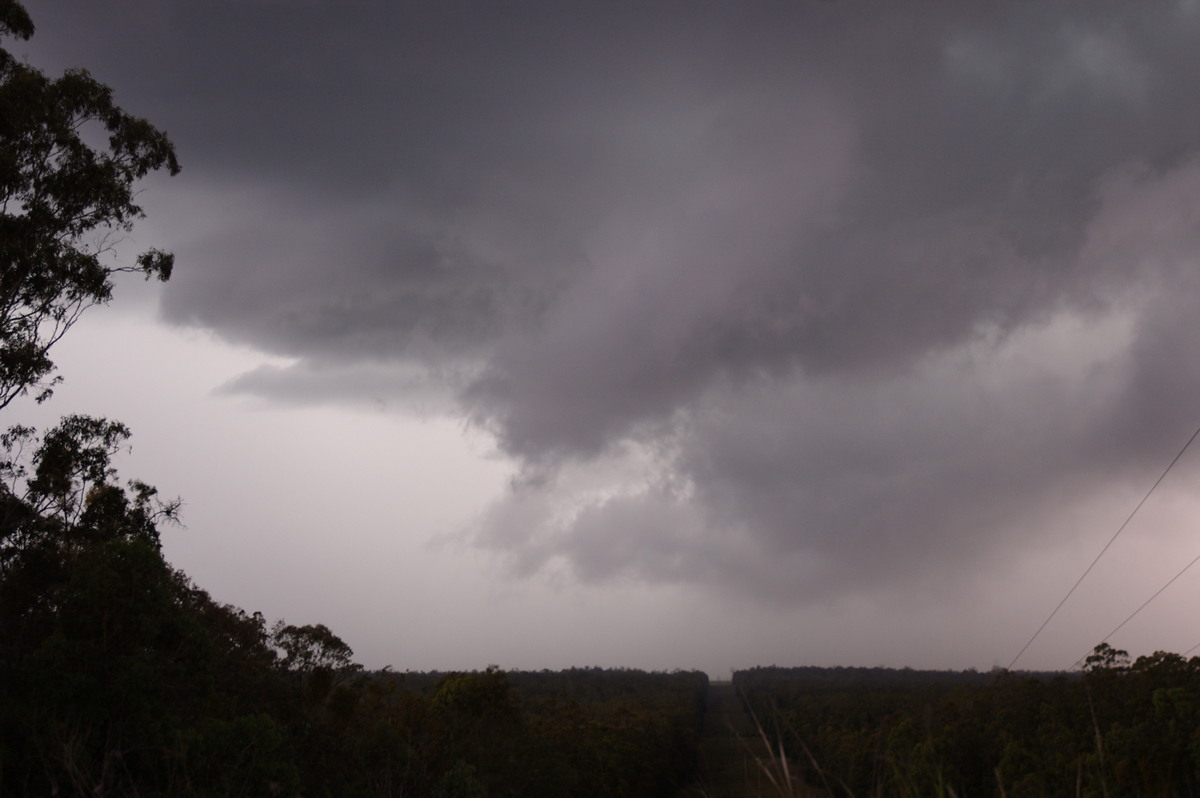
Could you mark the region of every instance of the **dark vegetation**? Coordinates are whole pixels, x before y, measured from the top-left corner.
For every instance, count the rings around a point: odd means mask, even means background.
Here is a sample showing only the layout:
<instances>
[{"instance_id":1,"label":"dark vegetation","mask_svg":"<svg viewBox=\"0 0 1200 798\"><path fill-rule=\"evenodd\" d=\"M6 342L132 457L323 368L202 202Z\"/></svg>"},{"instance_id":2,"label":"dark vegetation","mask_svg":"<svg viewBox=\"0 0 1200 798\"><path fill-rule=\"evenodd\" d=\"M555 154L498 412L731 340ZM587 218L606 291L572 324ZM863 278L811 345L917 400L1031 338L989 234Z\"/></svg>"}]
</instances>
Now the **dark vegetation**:
<instances>
[{"instance_id":1,"label":"dark vegetation","mask_svg":"<svg viewBox=\"0 0 1200 798\"><path fill-rule=\"evenodd\" d=\"M737 673L734 680L751 710L803 770L807 783L824 786L834 795L875 796L1003 796L1007 798L1065 796L1200 796L1200 659L1160 652L1130 662L1125 652L1101 644L1088 659L1083 673L945 672L850 668L757 668Z\"/></svg>"},{"instance_id":2,"label":"dark vegetation","mask_svg":"<svg viewBox=\"0 0 1200 798\"><path fill-rule=\"evenodd\" d=\"M369 673L354 665L352 650L326 626L278 623L215 600L164 560L159 529L173 522L180 507L145 483L120 479L112 463L130 435L119 422L74 415L43 432L7 421L0 439L0 796L525 796L673 796L694 775L708 684L704 674L587 669L562 672ZM942 673L853 669L757 669L737 674L736 684L752 712L806 771L805 780L834 794L999 796L1122 795L1200 795L1200 660L1160 653L1129 664L1120 652L1101 646L1082 675ZM173 258L154 249L122 264L108 244L140 218L133 185L150 172L180 168L166 135L116 106L110 90L79 69L51 79L0 49L0 411L27 393L45 402L57 381L49 351L88 307L110 300L114 275L125 271L169 279ZM16 0L0 0L0 37L29 38L34 25Z\"/></svg>"}]
</instances>

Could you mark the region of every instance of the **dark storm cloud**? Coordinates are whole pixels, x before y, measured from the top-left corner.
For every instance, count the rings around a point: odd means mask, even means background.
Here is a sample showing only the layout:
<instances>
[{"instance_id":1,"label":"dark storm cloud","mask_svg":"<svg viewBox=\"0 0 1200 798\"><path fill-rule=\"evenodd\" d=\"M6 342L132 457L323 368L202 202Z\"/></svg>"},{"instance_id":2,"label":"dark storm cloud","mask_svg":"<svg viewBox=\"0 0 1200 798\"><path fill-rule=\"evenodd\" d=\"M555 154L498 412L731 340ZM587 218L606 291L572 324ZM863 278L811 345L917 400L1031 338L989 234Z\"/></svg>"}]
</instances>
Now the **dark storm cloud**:
<instances>
[{"instance_id":1,"label":"dark storm cloud","mask_svg":"<svg viewBox=\"0 0 1200 798\"><path fill-rule=\"evenodd\" d=\"M165 317L299 360L292 368L245 374L235 388L291 397L452 396L451 408L490 430L523 473L481 525L477 541L508 554L519 572L561 567L583 580L703 581L781 599L808 598L987 558L1006 540L1048 536L1057 511L1122 477L1143 478L1195 421L1196 268L1200 158L1200 11L1194 2L597 4L148 3L72 5L35 3L42 59L79 60L122 89L121 101L169 129L194 180L195 219L180 219L179 272L165 297Z\"/></svg>"}]
</instances>

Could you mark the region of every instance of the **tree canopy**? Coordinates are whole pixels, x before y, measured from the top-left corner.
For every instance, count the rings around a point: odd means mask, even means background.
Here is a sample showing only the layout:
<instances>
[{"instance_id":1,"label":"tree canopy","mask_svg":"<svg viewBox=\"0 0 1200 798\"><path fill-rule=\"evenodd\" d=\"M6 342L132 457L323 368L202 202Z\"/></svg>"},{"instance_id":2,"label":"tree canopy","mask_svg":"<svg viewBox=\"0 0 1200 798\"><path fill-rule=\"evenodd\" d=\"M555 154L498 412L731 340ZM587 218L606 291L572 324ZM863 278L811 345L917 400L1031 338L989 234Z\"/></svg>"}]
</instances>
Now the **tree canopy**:
<instances>
[{"instance_id":1,"label":"tree canopy","mask_svg":"<svg viewBox=\"0 0 1200 798\"><path fill-rule=\"evenodd\" d=\"M131 230L144 211L135 201L135 183L151 172L165 168L171 175L180 171L175 151L167 136L144 119L127 113L115 104L112 90L80 68L52 78L0 48L0 409L32 389L44 400L57 382L49 352L88 307L110 300L114 273L137 272L166 281L173 267L173 255L152 248L125 264L112 257L116 237ZM24 8L14 0L0 0L0 36L29 39L34 27Z\"/></svg>"}]
</instances>

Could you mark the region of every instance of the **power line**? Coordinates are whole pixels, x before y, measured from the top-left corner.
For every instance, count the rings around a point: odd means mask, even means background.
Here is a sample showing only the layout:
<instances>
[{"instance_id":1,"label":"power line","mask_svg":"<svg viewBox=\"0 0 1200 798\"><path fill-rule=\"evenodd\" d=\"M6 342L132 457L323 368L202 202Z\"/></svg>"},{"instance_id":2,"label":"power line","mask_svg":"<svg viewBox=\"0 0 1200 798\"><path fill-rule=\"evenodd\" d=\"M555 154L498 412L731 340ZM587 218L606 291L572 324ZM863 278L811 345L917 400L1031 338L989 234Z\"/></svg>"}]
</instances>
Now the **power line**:
<instances>
[{"instance_id":1,"label":"power line","mask_svg":"<svg viewBox=\"0 0 1200 798\"><path fill-rule=\"evenodd\" d=\"M1169 580L1131 614L1106 635L1101 640L1107 641L1136 616L1171 585L1198 562L1200 562L1200 555L1198 555L1193 560ZM1087 655L1079 659L1072 667L1076 666L1085 659ZM1186 652L1189 653L1200 645Z\"/></svg>"},{"instance_id":2,"label":"power line","mask_svg":"<svg viewBox=\"0 0 1200 798\"><path fill-rule=\"evenodd\" d=\"M1125 625L1137 615L1149 604L1155 599L1187 571L1200 561L1200 554L1174 576L1139 607L1132 614L1106 635L1104 639L1110 638Z\"/></svg>"},{"instance_id":3,"label":"power line","mask_svg":"<svg viewBox=\"0 0 1200 798\"><path fill-rule=\"evenodd\" d=\"M1008 666L1010 670L1049 623L1092 570L1124 530L1144 504L1200 433L1199 426L1186 443L1136 506L1109 541L1040 626L1013 659Z\"/></svg>"}]
</instances>

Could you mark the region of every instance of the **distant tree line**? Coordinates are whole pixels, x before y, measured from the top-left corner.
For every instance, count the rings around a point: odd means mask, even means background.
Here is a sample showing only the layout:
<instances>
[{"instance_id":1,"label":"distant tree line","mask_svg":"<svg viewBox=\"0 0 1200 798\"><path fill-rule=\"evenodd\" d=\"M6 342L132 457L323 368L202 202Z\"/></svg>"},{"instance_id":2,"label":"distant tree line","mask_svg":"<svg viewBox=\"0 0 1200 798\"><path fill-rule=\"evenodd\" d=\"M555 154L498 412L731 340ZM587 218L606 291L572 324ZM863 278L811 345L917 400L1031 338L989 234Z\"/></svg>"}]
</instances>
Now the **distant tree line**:
<instances>
[{"instance_id":1,"label":"distant tree line","mask_svg":"<svg viewBox=\"0 0 1200 798\"><path fill-rule=\"evenodd\" d=\"M808 784L823 785L835 796L999 796L1003 798L1051 798L1055 796L1200 796L1200 660L1162 651L1130 662L1127 653L1101 643L1089 658L1083 673L948 672L846 668L757 668L735 674L735 683L747 705L804 771Z\"/></svg>"}]
</instances>

